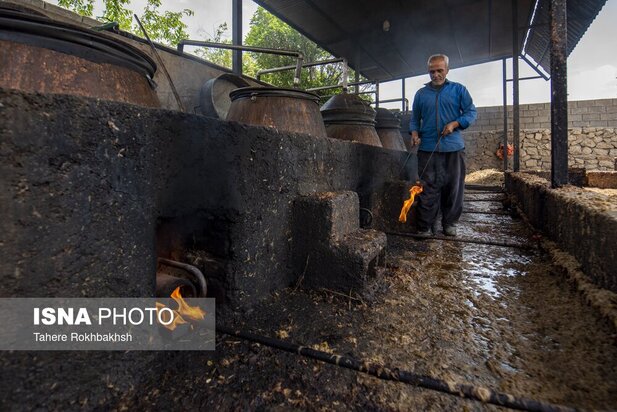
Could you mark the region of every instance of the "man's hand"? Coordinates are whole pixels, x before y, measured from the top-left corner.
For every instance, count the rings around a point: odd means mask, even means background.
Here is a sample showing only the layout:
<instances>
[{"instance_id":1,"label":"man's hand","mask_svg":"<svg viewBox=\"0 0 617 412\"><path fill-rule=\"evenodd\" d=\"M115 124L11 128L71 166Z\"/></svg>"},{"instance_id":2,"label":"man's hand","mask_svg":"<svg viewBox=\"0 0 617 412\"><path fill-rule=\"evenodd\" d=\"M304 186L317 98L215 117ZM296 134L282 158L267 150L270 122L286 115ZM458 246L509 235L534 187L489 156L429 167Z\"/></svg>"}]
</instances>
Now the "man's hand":
<instances>
[{"instance_id":1,"label":"man's hand","mask_svg":"<svg viewBox=\"0 0 617 412\"><path fill-rule=\"evenodd\" d=\"M446 136L452 133L455 129L459 127L460 125L458 121L454 121L445 125L445 126L442 132L442 136Z\"/></svg>"},{"instance_id":2,"label":"man's hand","mask_svg":"<svg viewBox=\"0 0 617 412\"><path fill-rule=\"evenodd\" d=\"M411 139L412 147L414 147L420 144L420 140L419 135L417 131L414 131L410 133L411 135Z\"/></svg>"}]
</instances>

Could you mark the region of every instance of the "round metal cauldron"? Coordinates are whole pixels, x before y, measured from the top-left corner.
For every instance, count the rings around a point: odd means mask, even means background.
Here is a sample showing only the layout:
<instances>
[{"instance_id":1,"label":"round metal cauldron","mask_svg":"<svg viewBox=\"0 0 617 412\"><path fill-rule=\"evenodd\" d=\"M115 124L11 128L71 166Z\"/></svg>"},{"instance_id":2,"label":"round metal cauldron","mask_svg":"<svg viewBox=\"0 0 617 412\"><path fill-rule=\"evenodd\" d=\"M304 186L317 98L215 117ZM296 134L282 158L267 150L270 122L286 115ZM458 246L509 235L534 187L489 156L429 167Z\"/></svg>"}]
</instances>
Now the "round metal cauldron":
<instances>
[{"instance_id":1,"label":"round metal cauldron","mask_svg":"<svg viewBox=\"0 0 617 412\"><path fill-rule=\"evenodd\" d=\"M231 106L227 115L227 120L231 120L252 125L260 125L274 128L281 131L306 134L316 137L327 137L326 132L318 105L318 96L312 93L293 89L285 89L269 87L249 87L237 89L231 92Z\"/></svg>"},{"instance_id":2,"label":"round metal cauldron","mask_svg":"<svg viewBox=\"0 0 617 412\"><path fill-rule=\"evenodd\" d=\"M406 147L409 152L417 152L417 146L412 148L411 143L411 137L409 133L409 125L411 118L411 112L405 112L400 115L400 133L404 143Z\"/></svg>"},{"instance_id":3,"label":"round metal cauldron","mask_svg":"<svg viewBox=\"0 0 617 412\"><path fill-rule=\"evenodd\" d=\"M331 98L321 107L321 113L323 117L327 133L329 137L339 139L358 142L364 144L382 147L381 142L375 128L375 110L370 107L370 105L355 94L342 93Z\"/></svg>"},{"instance_id":4,"label":"round metal cauldron","mask_svg":"<svg viewBox=\"0 0 617 412\"><path fill-rule=\"evenodd\" d=\"M375 127L383 147L392 150L405 151L407 150L404 144L400 131L400 121L390 110L383 108L377 108L376 123Z\"/></svg>"},{"instance_id":5,"label":"round metal cauldron","mask_svg":"<svg viewBox=\"0 0 617 412\"><path fill-rule=\"evenodd\" d=\"M236 75L225 73L207 81L202 87L200 91L200 110L203 115L216 118L226 119L228 113L231 105L230 93L236 89L250 86L248 82Z\"/></svg>"},{"instance_id":6,"label":"round metal cauldron","mask_svg":"<svg viewBox=\"0 0 617 412\"><path fill-rule=\"evenodd\" d=\"M137 49L120 42L111 36L55 20L2 3L0 7L0 87L32 92L59 94L69 94L130 103L158 108L160 104L151 80L156 70L156 65L149 57Z\"/></svg>"}]
</instances>

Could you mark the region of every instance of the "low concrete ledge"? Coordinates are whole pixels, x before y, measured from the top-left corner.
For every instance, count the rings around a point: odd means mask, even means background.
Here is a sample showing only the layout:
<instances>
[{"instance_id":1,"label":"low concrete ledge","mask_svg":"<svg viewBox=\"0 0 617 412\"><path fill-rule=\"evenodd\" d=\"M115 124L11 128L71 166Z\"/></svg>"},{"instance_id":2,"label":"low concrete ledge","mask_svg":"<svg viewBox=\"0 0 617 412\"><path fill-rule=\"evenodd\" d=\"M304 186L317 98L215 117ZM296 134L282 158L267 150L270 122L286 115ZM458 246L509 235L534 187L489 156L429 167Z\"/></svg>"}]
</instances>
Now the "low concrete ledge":
<instances>
[{"instance_id":1,"label":"low concrete ledge","mask_svg":"<svg viewBox=\"0 0 617 412\"><path fill-rule=\"evenodd\" d=\"M506 188L532 225L558 244L560 248L574 256L580 263L585 274L599 287L617 292L617 246L617 209L609 197L580 188L569 186L558 189L551 189L548 181L540 177L524 173L506 173Z\"/></svg>"}]
</instances>

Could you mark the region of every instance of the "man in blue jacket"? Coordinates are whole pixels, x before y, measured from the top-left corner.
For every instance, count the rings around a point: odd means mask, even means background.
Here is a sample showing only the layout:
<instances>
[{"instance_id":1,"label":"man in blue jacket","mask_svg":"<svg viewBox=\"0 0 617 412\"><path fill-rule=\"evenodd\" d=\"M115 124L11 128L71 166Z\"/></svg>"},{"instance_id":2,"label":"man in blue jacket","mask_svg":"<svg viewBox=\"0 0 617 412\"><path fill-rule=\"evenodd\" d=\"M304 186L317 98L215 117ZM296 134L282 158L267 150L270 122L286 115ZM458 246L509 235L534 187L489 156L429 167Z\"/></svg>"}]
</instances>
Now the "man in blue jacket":
<instances>
[{"instance_id":1,"label":"man in blue jacket","mask_svg":"<svg viewBox=\"0 0 617 412\"><path fill-rule=\"evenodd\" d=\"M428 61L428 69L431 81L418 91L414 98L410 123L410 132L413 146L418 145L418 168L424 191L420 194L417 212L417 221L419 233L429 235L440 209L442 214L442 225L445 235L456 236L456 224L462 213L465 171L464 152L465 145L461 132L472 124L476 118L476 110L469 92L463 85L446 79L449 69L449 58L442 53L430 57Z\"/></svg>"}]
</instances>

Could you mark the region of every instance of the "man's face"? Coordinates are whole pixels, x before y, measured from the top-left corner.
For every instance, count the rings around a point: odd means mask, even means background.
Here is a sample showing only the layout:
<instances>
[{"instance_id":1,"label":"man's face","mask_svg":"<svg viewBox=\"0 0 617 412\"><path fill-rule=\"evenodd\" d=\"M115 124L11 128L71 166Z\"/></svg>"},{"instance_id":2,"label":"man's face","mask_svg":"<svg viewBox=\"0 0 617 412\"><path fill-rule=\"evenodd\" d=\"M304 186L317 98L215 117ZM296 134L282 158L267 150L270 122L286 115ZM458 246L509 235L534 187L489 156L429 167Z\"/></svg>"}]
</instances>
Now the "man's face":
<instances>
[{"instance_id":1,"label":"man's face","mask_svg":"<svg viewBox=\"0 0 617 412\"><path fill-rule=\"evenodd\" d=\"M443 85L446 79L447 74L449 70L446 65L445 60L439 58L431 60L428 67L432 85L435 86L439 86Z\"/></svg>"}]
</instances>

